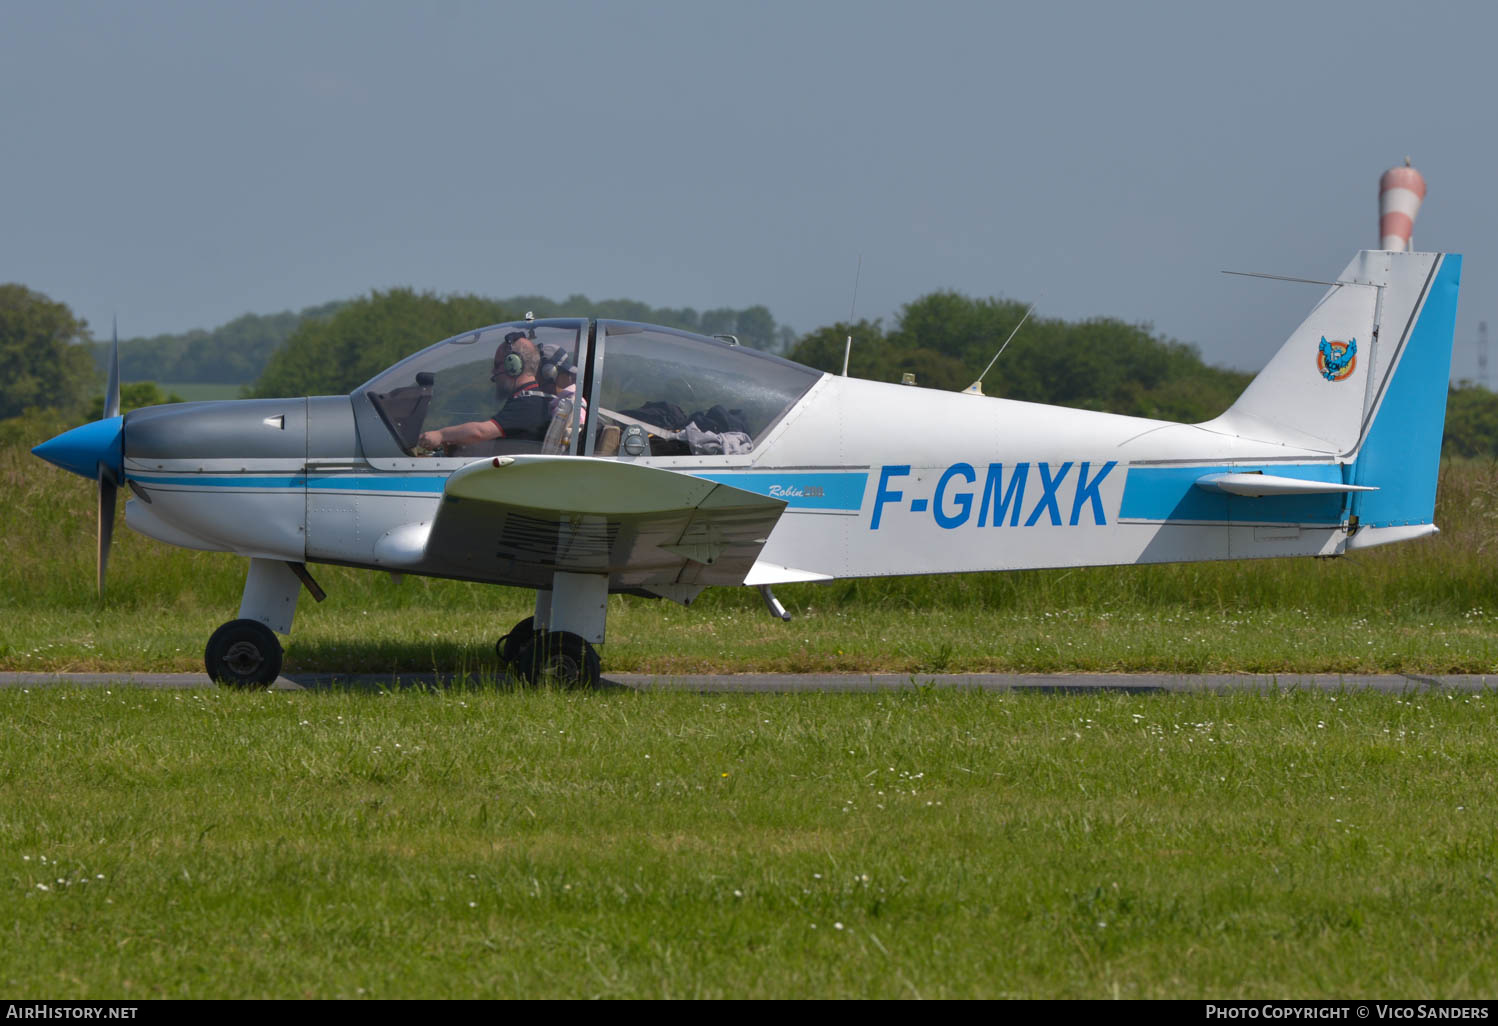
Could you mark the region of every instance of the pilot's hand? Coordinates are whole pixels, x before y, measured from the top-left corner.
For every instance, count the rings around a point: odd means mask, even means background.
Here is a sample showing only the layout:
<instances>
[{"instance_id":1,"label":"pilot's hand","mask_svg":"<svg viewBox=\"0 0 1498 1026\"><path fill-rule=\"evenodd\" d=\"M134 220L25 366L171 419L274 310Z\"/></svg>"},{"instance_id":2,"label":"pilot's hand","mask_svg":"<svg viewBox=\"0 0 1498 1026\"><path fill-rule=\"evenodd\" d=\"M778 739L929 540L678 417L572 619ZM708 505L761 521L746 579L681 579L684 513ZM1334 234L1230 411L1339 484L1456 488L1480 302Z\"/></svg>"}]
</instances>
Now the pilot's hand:
<instances>
[{"instance_id":1,"label":"pilot's hand","mask_svg":"<svg viewBox=\"0 0 1498 1026\"><path fill-rule=\"evenodd\" d=\"M434 452L440 452L443 448L443 439L440 431L426 431L419 436L417 445L421 449L428 450Z\"/></svg>"}]
</instances>

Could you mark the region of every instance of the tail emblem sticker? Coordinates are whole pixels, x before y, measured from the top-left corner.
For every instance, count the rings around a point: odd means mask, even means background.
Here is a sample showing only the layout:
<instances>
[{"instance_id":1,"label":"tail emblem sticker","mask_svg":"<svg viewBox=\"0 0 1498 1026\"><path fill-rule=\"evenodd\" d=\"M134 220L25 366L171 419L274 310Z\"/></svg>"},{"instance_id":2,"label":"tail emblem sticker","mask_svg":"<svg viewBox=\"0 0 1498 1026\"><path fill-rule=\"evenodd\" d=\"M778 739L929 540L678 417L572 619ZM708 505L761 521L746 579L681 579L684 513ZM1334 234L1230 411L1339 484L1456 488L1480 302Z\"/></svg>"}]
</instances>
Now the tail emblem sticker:
<instances>
[{"instance_id":1,"label":"tail emblem sticker","mask_svg":"<svg viewBox=\"0 0 1498 1026\"><path fill-rule=\"evenodd\" d=\"M1328 381L1339 382L1349 377L1355 371L1357 347L1355 339L1344 341L1329 341L1323 335L1318 346L1317 366L1321 375Z\"/></svg>"}]
</instances>

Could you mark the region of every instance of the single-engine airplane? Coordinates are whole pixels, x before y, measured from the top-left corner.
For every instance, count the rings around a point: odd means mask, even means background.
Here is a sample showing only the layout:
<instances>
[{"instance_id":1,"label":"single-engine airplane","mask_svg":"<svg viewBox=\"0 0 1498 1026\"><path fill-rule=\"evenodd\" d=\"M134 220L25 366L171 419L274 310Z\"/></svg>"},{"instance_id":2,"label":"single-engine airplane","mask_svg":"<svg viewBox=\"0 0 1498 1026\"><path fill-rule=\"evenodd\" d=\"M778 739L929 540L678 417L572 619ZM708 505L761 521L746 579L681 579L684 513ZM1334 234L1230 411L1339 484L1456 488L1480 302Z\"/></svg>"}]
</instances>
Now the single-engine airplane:
<instances>
[{"instance_id":1,"label":"single-engine airplane","mask_svg":"<svg viewBox=\"0 0 1498 1026\"><path fill-rule=\"evenodd\" d=\"M168 544L248 556L249 568L238 616L211 635L204 657L210 677L230 684L265 684L277 677L301 589L323 596L306 565L332 564L535 588L535 612L497 642L498 655L525 677L588 685L598 681L608 594L622 592L689 602L708 585L758 586L772 613L785 617L772 585L849 577L1287 556L1327 556L1431 534L1461 263L1458 255L1363 250L1351 261L1242 396L1220 417L1194 426L831 375L723 340L620 320L559 318L499 324L450 337L400 362L345 396L184 403L119 413L117 349L102 420L67 431L33 450L40 458L99 481L99 585L102 590L117 488L130 488L126 524ZM542 438L492 437L450 445L440 428L501 421L492 384L520 333L538 349L576 354L578 401L558 401Z\"/></svg>"}]
</instances>

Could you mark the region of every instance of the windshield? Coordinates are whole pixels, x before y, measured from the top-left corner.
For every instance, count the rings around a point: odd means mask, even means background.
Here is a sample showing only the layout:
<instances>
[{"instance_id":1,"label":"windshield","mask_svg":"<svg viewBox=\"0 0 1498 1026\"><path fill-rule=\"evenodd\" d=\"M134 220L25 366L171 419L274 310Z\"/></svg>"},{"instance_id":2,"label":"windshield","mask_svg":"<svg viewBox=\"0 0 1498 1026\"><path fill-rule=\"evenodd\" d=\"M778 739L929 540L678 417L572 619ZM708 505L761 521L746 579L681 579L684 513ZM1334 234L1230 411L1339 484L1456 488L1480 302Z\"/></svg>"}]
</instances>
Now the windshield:
<instances>
[{"instance_id":1,"label":"windshield","mask_svg":"<svg viewBox=\"0 0 1498 1026\"><path fill-rule=\"evenodd\" d=\"M467 424L502 423L510 427L504 438L443 445L443 454L462 456L541 450L556 406L557 377L576 365L587 322L576 319L500 324L455 336L403 360L356 390L366 393L407 454L435 449L434 445L421 445L422 435ZM535 379L531 385L513 388L517 379L501 375L504 359L513 349L516 353L516 367L522 380Z\"/></svg>"}]
</instances>

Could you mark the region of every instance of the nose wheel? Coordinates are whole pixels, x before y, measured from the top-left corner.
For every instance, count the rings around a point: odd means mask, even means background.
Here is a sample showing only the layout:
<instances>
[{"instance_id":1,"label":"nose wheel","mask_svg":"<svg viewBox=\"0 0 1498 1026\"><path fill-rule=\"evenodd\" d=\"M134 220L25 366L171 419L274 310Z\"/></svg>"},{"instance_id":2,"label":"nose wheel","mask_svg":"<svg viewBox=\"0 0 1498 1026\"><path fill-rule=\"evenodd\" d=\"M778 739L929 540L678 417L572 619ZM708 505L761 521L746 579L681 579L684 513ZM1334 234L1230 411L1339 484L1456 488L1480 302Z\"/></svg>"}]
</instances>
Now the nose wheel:
<instances>
[{"instance_id":1,"label":"nose wheel","mask_svg":"<svg viewBox=\"0 0 1498 1026\"><path fill-rule=\"evenodd\" d=\"M205 649L205 668L210 678L220 683L240 687L264 686L270 684L279 676L283 659L283 649L275 633L257 620L239 619L220 626L210 638Z\"/></svg>"}]
</instances>

